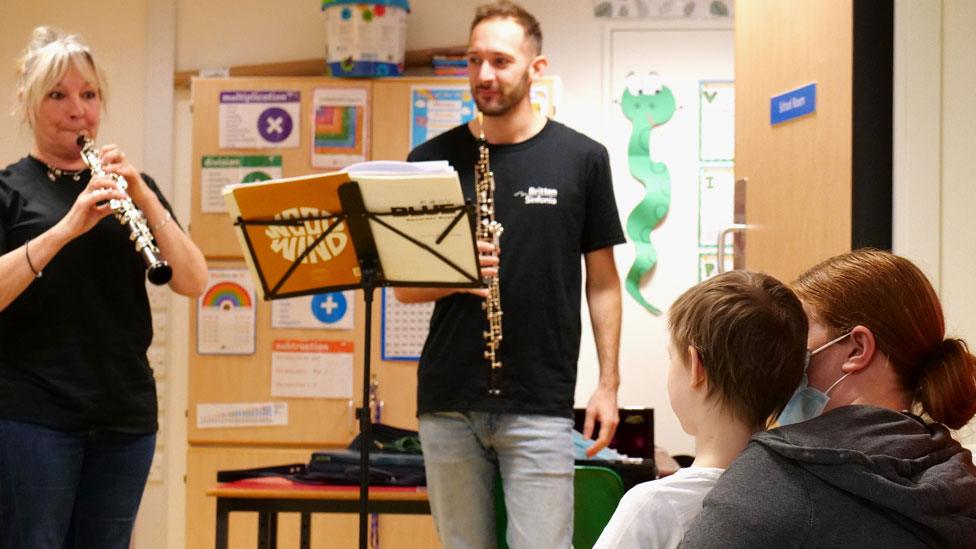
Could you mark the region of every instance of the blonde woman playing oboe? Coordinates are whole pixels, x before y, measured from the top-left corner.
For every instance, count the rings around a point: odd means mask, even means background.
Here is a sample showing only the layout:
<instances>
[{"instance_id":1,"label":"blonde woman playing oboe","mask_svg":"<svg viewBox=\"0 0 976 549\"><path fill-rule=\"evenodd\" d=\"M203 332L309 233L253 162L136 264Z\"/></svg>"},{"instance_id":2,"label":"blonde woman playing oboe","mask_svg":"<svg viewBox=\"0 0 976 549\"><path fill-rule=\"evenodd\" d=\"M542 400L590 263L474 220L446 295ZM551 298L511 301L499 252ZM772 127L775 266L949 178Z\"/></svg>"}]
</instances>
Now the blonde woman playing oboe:
<instances>
[{"instance_id":1,"label":"blonde woman playing oboe","mask_svg":"<svg viewBox=\"0 0 976 549\"><path fill-rule=\"evenodd\" d=\"M127 198L111 175L124 177L129 197L143 212L161 253L173 270L170 288L189 297L202 293L208 276L203 256L173 218L170 207L150 177L140 174L117 146L107 145L98 152L106 176L93 177L81 156L78 135L96 139L105 98L105 80L89 49L79 39L46 27L37 28L18 66L17 113L35 135L31 153L0 172L0 341L0 547L127 547L154 451L157 420L155 385L146 357L152 329L143 262L129 240L129 230L109 215L114 213L108 201Z\"/></svg>"}]
</instances>

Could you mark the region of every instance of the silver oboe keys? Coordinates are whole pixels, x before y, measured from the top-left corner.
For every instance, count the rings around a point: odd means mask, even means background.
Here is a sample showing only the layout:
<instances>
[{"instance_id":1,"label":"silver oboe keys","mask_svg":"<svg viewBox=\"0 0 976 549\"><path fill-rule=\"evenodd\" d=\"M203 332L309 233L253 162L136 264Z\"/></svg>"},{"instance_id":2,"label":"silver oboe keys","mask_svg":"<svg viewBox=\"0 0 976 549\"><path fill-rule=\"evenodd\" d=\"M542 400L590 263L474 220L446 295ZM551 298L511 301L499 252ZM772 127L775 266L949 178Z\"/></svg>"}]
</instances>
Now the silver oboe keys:
<instances>
[{"instance_id":1,"label":"silver oboe keys","mask_svg":"<svg viewBox=\"0 0 976 549\"><path fill-rule=\"evenodd\" d=\"M110 199L109 205L113 211L117 220L130 231L129 238L134 243L135 251L140 254L147 270L147 278L154 284L159 285L166 284L172 277L172 268L162 257L159 249L156 245L153 235L141 210L138 209L131 199L127 196L123 199ZM108 174L104 171L93 141L84 135L79 135L76 142L81 148L81 156L92 172L92 176L107 177L112 178L118 189L124 193L127 189L128 185L125 179L117 174Z\"/></svg>"}]
</instances>

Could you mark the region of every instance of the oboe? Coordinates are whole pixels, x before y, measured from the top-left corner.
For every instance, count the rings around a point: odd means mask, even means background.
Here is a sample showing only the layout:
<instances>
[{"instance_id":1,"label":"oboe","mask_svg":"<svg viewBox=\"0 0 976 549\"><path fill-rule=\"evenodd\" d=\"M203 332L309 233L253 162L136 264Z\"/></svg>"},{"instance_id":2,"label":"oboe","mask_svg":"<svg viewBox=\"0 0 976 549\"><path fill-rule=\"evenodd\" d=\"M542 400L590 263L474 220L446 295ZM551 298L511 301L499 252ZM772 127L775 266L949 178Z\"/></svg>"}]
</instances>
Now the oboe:
<instances>
[{"instance_id":1,"label":"oboe","mask_svg":"<svg viewBox=\"0 0 976 549\"><path fill-rule=\"evenodd\" d=\"M493 198L495 186L493 175L491 171L488 145L484 134L482 113L478 112L478 118L480 135L478 140L479 150L479 159L475 168L475 184L477 196L478 223L477 228L477 239L494 243L497 248L504 227L495 219ZM482 333L485 340L484 356L489 365L488 393L493 396L501 395L501 371L502 365L498 352L502 339L502 312L500 294L499 276L497 275L487 280L488 294L482 305L486 315L488 329Z\"/></svg>"},{"instance_id":2,"label":"oboe","mask_svg":"<svg viewBox=\"0 0 976 549\"><path fill-rule=\"evenodd\" d=\"M91 170L93 177L109 177L115 182L117 189L125 194L125 199L111 199L108 204L114 212L116 219L130 231L129 239L134 242L136 252L140 254L147 270L147 276L150 282L157 285L161 285L169 282L172 276L172 268L162 257L142 211L138 209L126 192L128 184L124 178L117 174L108 174L104 171L93 141L84 135L79 135L76 142L81 148L81 157Z\"/></svg>"}]
</instances>

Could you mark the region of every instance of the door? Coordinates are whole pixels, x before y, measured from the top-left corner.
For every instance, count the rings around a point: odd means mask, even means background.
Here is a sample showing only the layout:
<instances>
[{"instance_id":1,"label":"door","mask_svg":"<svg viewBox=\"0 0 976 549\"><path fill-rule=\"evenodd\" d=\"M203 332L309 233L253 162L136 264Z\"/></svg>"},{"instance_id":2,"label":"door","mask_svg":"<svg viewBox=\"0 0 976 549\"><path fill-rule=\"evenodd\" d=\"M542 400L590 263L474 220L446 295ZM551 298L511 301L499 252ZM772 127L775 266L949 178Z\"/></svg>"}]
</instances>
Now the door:
<instances>
[{"instance_id":1,"label":"door","mask_svg":"<svg viewBox=\"0 0 976 549\"><path fill-rule=\"evenodd\" d=\"M736 138L736 180L745 181L745 268L760 270L788 281L824 258L851 249L852 81L852 0L754 0L736 3L735 26ZM770 99L780 93L816 82L816 112L775 126L770 124Z\"/></svg>"},{"instance_id":2,"label":"door","mask_svg":"<svg viewBox=\"0 0 976 549\"><path fill-rule=\"evenodd\" d=\"M752 0L735 4L736 155L735 168L737 181L744 181L745 197L745 268L765 271L787 282L823 259L859 246L891 247L891 45L893 8L890 2L866 2L859 0ZM775 125L771 124L770 98L811 83L816 83L816 107L813 113Z\"/></svg>"}]
</instances>

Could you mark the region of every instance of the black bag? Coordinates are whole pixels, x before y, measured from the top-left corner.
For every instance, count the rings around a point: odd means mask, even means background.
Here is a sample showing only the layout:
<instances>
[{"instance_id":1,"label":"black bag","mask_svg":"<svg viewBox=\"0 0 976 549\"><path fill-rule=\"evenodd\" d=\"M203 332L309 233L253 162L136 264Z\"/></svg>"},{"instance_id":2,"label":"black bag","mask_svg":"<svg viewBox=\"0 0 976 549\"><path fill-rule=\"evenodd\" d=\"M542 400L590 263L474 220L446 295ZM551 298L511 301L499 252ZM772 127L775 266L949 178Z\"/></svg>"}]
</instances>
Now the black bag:
<instances>
[{"instance_id":1,"label":"black bag","mask_svg":"<svg viewBox=\"0 0 976 549\"><path fill-rule=\"evenodd\" d=\"M371 425L370 452L401 454L413 454L418 455L422 454L418 432L395 427L380 423L376 423ZM362 444L362 435L360 432L347 447L351 450L359 451Z\"/></svg>"},{"instance_id":2,"label":"black bag","mask_svg":"<svg viewBox=\"0 0 976 549\"><path fill-rule=\"evenodd\" d=\"M368 479L370 485L385 486L426 486L426 478L418 432L380 423L371 425L370 449ZM297 482L337 484L359 484L361 459L362 435L358 434L346 450L315 451L305 471L290 477Z\"/></svg>"},{"instance_id":3,"label":"black bag","mask_svg":"<svg viewBox=\"0 0 976 549\"><path fill-rule=\"evenodd\" d=\"M358 451L349 450L315 451L305 471L290 478L298 482L336 484L356 484L360 482L361 457ZM419 455L384 453L371 453L369 459L368 481L370 485L383 486L426 486L426 480L423 457Z\"/></svg>"},{"instance_id":4,"label":"black bag","mask_svg":"<svg viewBox=\"0 0 976 549\"><path fill-rule=\"evenodd\" d=\"M372 425L368 476L370 485L383 486L426 486L426 479L418 432L377 423ZM356 485L360 483L360 458L361 435L357 435L346 450L326 450L313 452L309 464L295 464L239 470L218 471L217 482L230 482L241 479L268 476L284 477L296 482L314 484Z\"/></svg>"}]
</instances>

